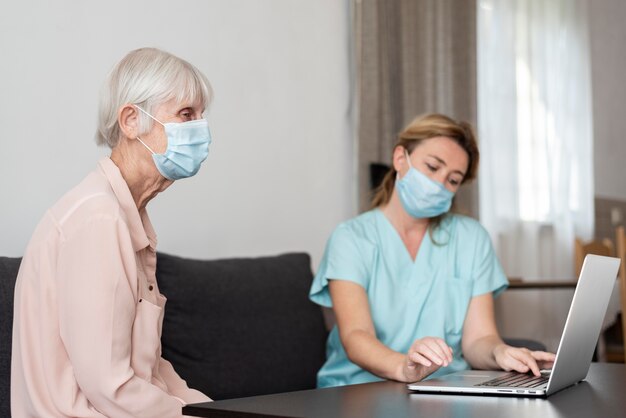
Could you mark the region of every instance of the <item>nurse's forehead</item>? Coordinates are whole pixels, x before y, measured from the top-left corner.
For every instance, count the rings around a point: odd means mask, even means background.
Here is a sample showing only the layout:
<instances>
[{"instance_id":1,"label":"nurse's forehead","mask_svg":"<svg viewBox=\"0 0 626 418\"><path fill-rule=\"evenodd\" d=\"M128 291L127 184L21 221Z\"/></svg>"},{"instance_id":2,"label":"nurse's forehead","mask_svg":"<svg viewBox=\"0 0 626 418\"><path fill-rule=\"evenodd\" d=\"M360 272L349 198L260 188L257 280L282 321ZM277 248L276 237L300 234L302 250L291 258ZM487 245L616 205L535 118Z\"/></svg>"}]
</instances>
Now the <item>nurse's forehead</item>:
<instances>
[{"instance_id":1,"label":"nurse's forehead","mask_svg":"<svg viewBox=\"0 0 626 418\"><path fill-rule=\"evenodd\" d=\"M437 150L458 150L463 151L463 148L454 140L448 137L439 136L426 139L420 142L414 149L414 151L427 152L433 152Z\"/></svg>"},{"instance_id":2,"label":"nurse's forehead","mask_svg":"<svg viewBox=\"0 0 626 418\"><path fill-rule=\"evenodd\" d=\"M411 154L417 153L419 155L433 155L442 158L446 157L451 158L460 158L464 156L467 157L467 151L454 140L447 138L433 138L425 140L416 146Z\"/></svg>"}]
</instances>

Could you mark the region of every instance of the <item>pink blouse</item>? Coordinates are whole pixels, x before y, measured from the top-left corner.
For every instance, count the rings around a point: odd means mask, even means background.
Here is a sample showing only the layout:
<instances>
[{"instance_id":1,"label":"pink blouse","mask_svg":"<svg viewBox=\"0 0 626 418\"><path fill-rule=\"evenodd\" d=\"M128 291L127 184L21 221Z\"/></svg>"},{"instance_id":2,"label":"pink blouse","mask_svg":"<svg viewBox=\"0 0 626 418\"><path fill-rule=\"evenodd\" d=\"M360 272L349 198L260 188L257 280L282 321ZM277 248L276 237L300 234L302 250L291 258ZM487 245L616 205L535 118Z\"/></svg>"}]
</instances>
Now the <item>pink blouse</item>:
<instances>
[{"instance_id":1,"label":"pink blouse","mask_svg":"<svg viewBox=\"0 0 626 418\"><path fill-rule=\"evenodd\" d=\"M126 183L116 165L108 157L101 160L98 167L47 212L36 229L23 258L16 283L13 334L11 385L12 417L180 417L183 403L205 402L211 400L200 392L189 388L173 369L172 365L161 357L161 335L165 297L159 293L155 275L156 265L156 237L146 211L139 213Z\"/></svg>"}]
</instances>

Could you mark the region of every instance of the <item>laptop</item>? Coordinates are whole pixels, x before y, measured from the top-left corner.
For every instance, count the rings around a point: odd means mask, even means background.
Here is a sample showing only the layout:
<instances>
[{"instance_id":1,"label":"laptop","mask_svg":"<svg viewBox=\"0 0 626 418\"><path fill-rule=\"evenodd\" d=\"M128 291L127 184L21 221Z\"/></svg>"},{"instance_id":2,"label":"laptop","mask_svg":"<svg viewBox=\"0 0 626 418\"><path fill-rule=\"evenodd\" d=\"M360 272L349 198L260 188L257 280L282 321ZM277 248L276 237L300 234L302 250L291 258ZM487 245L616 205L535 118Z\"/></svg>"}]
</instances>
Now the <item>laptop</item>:
<instances>
[{"instance_id":1,"label":"laptop","mask_svg":"<svg viewBox=\"0 0 626 418\"><path fill-rule=\"evenodd\" d=\"M415 392L492 395L505 395L529 397L547 396L581 381L586 377L598 339L619 268L620 258L591 255L587 255L584 261L558 348L552 369L542 371L542 376L537 377L533 375L514 372L494 371L464 370L428 380L407 384L409 390Z\"/></svg>"}]
</instances>

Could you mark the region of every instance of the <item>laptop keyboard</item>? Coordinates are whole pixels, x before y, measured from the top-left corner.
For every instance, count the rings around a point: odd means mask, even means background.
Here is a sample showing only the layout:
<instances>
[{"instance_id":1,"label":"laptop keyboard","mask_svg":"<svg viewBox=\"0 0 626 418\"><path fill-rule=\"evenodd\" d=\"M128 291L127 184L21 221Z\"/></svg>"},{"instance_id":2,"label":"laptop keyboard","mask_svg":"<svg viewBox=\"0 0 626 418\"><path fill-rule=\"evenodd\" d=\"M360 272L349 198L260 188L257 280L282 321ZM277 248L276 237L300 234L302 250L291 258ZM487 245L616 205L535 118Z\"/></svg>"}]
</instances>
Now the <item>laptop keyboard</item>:
<instances>
[{"instance_id":1,"label":"laptop keyboard","mask_svg":"<svg viewBox=\"0 0 626 418\"><path fill-rule=\"evenodd\" d=\"M511 373L476 385L474 386L491 387L505 387L535 388L546 384L550 378L543 376L538 377L531 374Z\"/></svg>"}]
</instances>

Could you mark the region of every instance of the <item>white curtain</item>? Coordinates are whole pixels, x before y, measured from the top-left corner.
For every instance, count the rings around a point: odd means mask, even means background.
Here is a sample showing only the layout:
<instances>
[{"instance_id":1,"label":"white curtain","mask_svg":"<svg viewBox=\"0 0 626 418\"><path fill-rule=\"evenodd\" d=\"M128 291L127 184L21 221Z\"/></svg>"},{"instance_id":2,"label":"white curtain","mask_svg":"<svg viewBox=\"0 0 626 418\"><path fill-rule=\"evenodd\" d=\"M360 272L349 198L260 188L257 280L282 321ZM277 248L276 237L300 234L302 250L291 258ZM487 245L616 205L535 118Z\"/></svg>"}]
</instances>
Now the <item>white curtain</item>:
<instances>
[{"instance_id":1,"label":"white curtain","mask_svg":"<svg viewBox=\"0 0 626 418\"><path fill-rule=\"evenodd\" d=\"M594 223L592 129L589 47L585 0L479 0L477 13L478 109L478 126L481 154L481 165L479 173L480 220L490 233L507 276L536 280L573 279L573 245L575 237L592 239ZM500 332L507 337L534 338L546 344L549 350L556 350L573 292L568 290L507 291L495 304Z\"/></svg>"},{"instance_id":2,"label":"white curtain","mask_svg":"<svg viewBox=\"0 0 626 418\"><path fill-rule=\"evenodd\" d=\"M593 201L591 90L586 0L480 0L478 7L478 126L481 149L480 190L480 219L491 234L507 275L530 279L573 279L573 238L592 239L594 216Z\"/></svg>"}]
</instances>

